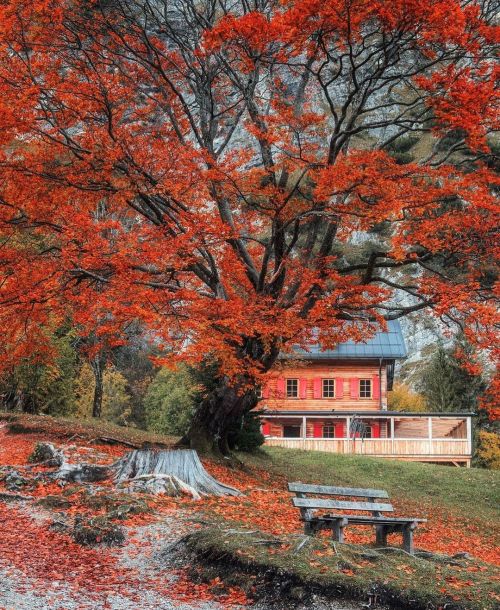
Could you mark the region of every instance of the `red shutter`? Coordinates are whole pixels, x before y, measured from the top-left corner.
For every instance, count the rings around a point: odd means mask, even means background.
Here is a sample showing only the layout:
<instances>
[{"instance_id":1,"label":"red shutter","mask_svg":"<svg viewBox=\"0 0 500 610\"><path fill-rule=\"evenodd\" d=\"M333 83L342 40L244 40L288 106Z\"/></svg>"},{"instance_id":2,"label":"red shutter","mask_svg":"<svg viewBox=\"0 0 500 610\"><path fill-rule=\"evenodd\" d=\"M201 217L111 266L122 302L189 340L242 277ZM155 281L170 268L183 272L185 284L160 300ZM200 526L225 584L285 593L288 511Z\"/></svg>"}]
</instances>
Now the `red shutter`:
<instances>
[{"instance_id":1,"label":"red shutter","mask_svg":"<svg viewBox=\"0 0 500 610\"><path fill-rule=\"evenodd\" d=\"M351 378L350 381L350 397L353 399L358 399L359 397L359 379L357 378Z\"/></svg>"},{"instance_id":2,"label":"red shutter","mask_svg":"<svg viewBox=\"0 0 500 610\"><path fill-rule=\"evenodd\" d=\"M267 399L270 397L270 385L268 381L264 386L262 392L262 398Z\"/></svg>"},{"instance_id":3,"label":"red shutter","mask_svg":"<svg viewBox=\"0 0 500 610\"><path fill-rule=\"evenodd\" d=\"M307 395L307 379L299 379L299 397L302 399L306 399Z\"/></svg>"},{"instance_id":4,"label":"red shutter","mask_svg":"<svg viewBox=\"0 0 500 610\"><path fill-rule=\"evenodd\" d=\"M314 398L321 398L322 396L321 388L322 382L321 378L314 378L313 384Z\"/></svg>"},{"instance_id":5,"label":"red shutter","mask_svg":"<svg viewBox=\"0 0 500 610\"><path fill-rule=\"evenodd\" d=\"M372 379L373 388L372 389L372 398L378 400L380 399L380 379L379 375L375 375Z\"/></svg>"},{"instance_id":6,"label":"red shutter","mask_svg":"<svg viewBox=\"0 0 500 610\"><path fill-rule=\"evenodd\" d=\"M344 438L345 436L345 424L341 422L335 424L335 437L338 438Z\"/></svg>"},{"instance_id":7,"label":"red shutter","mask_svg":"<svg viewBox=\"0 0 500 610\"><path fill-rule=\"evenodd\" d=\"M280 398L284 398L285 396L285 378L283 377L279 377L281 378L278 378L276 383L277 397Z\"/></svg>"},{"instance_id":8,"label":"red shutter","mask_svg":"<svg viewBox=\"0 0 500 610\"><path fill-rule=\"evenodd\" d=\"M372 438L380 438L380 422L376 422L371 424L372 430Z\"/></svg>"},{"instance_id":9,"label":"red shutter","mask_svg":"<svg viewBox=\"0 0 500 610\"><path fill-rule=\"evenodd\" d=\"M313 434L314 438L322 438L323 436L323 424L320 422L314 422L313 425Z\"/></svg>"},{"instance_id":10,"label":"red shutter","mask_svg":"<svg viewBox=\"0 0 500 610\"><path fill-rule=\"evenodd\" d=\"M265 436L270 436L271 430L271 426L269 422L264 422L266 423L262 423L262 434Z\"/></svg>"},{"instance_id":11,"label":"red shutter","mask_svg":"<svg viewBox=\"0 0 500 610\"><path fill-rule=\"evenodd\" d=\"M344 394L344 379L342 378L336 378L335 381L335 398L343 398Z\"/></svg>"}]
</instances>

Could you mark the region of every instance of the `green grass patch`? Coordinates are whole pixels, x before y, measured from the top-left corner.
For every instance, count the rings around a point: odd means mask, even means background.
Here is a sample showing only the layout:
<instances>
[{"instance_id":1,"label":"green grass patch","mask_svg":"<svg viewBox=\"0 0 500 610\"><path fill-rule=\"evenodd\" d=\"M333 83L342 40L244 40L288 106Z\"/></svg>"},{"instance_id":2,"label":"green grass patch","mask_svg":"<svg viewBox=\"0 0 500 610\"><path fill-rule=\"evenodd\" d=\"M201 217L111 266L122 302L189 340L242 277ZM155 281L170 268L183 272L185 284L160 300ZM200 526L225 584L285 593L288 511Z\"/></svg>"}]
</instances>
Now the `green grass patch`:
<instances>
[{"instance_id":1,"label":"green grass patch","mask_svg":"<svg viewBox=\"0 0 500 610\"><path fill-rule=\"evenodd\" d=\"M271 448L264 448L256 454L239 454L240 458L246 465L266 469L291 481L353 487L385 489L396 503L398 499L410 501L416 505L431 505L437 514L441 507L454 515L492 523L498 522L500 514L500 472L496 471L472 468L461 468L439 465L342 455L329 453Z\"/></svg>"}]
</instances>

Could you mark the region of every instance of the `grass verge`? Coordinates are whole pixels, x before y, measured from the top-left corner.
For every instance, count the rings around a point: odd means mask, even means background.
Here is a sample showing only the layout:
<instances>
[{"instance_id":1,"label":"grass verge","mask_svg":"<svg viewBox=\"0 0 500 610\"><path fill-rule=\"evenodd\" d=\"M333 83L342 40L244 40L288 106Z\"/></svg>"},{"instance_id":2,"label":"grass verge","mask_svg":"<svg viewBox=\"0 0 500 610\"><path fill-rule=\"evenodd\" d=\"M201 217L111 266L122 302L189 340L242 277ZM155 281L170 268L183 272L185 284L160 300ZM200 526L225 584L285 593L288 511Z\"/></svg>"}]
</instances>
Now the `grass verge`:
<instances>
[{"instance_id":1,"label":"grass verge","mask_svg":"<svg viewBox=\"0 0 500 610\"><path fill-rule=\"evenodd\" d=\"M493 566L471 558L453 558L436 554L413 558L399 549L381 550L361 546L335 543L328 539L291 535L275 537L257 530L243 529L240 524L225 521L211 526L189 536L186 543L197 559L198 570L207 581L222 575L226 584L236 583L256 599L267 599L270 595L291 608L296 603L305 604L315 595L374 602L402 610L426 610L430 608L445 608L449 610L494 610L500 600L497 572Z\"/></svg>"}]
</instances>

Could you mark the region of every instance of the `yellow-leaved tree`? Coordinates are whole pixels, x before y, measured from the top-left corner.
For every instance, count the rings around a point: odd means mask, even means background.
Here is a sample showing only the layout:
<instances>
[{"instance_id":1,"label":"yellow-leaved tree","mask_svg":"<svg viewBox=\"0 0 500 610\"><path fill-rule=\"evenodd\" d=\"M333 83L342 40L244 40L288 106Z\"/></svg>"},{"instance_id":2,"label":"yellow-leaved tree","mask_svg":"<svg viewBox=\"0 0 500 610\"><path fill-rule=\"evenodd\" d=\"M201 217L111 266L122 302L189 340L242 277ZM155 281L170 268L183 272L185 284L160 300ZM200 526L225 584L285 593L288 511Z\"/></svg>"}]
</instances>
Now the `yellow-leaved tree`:
<instances>
[{"instance_id":1,"label":"yellow-leaved tree","mask_svg":"<svg viewBox=\"0 0 500 610\"><path fill-rule=\"evenodd\" d=\"M424 412L428 408L424 397L420 394L415 392L407 385L403 383L394 383L393 390L388 393L388 410L397 411Z\"/></svg>"},{"instance_id":2,"label":"yellow-leaved tree","mask_svg":"<svg viewBox=\"0 0 500 610\"><path fill-rule=\"evenodd\" d=\"M127 390L127 381L123 375L114 367L110 367L105 370L103 377L103 391L102 418L121 425L128 425L131 412L131 398ZM76 416L83 418L91 418L94 392L94 375L90 366L86 362L81 368L75 384L76 404Z\"/></svg>"}]
</instances>

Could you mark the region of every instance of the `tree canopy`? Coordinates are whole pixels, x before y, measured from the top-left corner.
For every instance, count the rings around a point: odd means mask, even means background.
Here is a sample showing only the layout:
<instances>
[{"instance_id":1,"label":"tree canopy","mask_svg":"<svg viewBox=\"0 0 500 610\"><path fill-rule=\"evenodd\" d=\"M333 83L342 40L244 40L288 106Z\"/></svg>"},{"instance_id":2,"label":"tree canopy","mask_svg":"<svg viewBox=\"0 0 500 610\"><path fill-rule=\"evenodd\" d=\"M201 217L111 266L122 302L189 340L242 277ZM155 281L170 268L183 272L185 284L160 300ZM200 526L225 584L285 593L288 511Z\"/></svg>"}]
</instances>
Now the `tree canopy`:
<instances>
[{"instance_id":1,"label":"tree canopy","mask_svg":"<svg viewBox=\"0 0 500 610\"><path fill-rule=\"evenodd\" d=\"M215 353L222 374L237 388L267 372L281 351L318 340L328 347L348 338L359 339L375 329L374 324L425 308L462 326L470 340L492 347L494 343L495 230L498 225L494 145L491 135L497 127L494 50L494 3L451 0L329 0L240 1L210 0L89 0L85 2L8 0L0 6L0 316L10 360L36 345L45 324L70 312L81 333L99 332L118 341L126 325L139 319L159 348L167 346L183 359L198 360ZM416 161L393 154L410 136L426 142Z\"/></svg>"}]
</instances>

